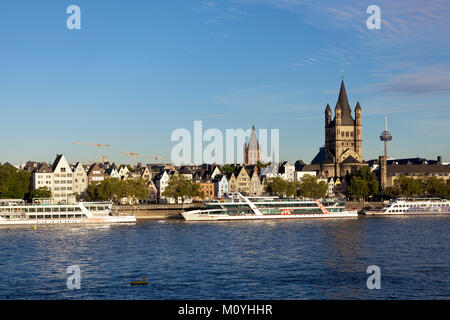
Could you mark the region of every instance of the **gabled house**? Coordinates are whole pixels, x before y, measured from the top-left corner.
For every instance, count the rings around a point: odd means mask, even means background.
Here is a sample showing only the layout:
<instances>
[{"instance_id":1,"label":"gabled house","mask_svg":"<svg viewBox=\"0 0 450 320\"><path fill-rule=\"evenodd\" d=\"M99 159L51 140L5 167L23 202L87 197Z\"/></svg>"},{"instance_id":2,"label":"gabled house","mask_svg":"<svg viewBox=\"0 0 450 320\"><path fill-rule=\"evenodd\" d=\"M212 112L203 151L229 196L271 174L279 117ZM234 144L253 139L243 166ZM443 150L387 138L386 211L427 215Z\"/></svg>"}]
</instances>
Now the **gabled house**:
<instances>
[{"instance_id":1,"label":"gabled house","mask_svg":"<svg viewBox=\"0 0 450 320\"><path fill-rule=\"evenodd\" d=\"M167 198L163 196L162 195L168 185L169 179L170 181L170 176L168 172L167 171L163 171L162 173L155 176L154 181L155 185L157 189L157 195L158 203L175 203L175 200L172 198Z\"/></svg>"},{"instance_id":2,"label":"gabled house","mask_svg":"<svg viewBox=\"0 0 450 320\"><path fill-rule=\"evenodd\" d=\"M260 176L259 176L257 168L255 168L251 174L250 182L250 186L249 195L254 196L261 196L263 192L263 187L261 183Z\"/></svg>"},{"instance_id":3,"label":"gabled house","mask_svg":"<svg viewBox=\"0 0 450 320\"><path fill-rule=\"evenodd\" d=\"M111 166L110 168L105 171L105 175L112 178L116 178L120 179L121 177L118 171L115 166Z\"/></svg>"},{"instance_id":4,"label":"gabled house","mask_svg":"<svg viewBox=\"0 0 450 320\"><path fill-rule=\"evenodd\" d=\"M142 166L140 172L140 178L141 178L147 181L152 179L152 173L147 166Z\"/></svg>"},{"instance_id":5,"label":"gabled house","mask_svg":"<svg viewBox=\"0 0 450 320\"><path fill-rule=\"evenodd\" d=\"M218 198L223 198L229 191L229 184L226 175L222 174L218 174L213 178L215 197Z\"/></svg>"},{"instance_id":6,"label":"gabled house","mask_svg":"<svg viewBox=\"0 0 450 320\"><path fill-rule=\"evenodd\" d=\"M73 170L73 190L74 194L83 195L85 192L88 186L88 179L87 174L83 166L79 161L74 167Z\"/></svg>"},{"instance_id":7,"label":"gabled house","mask_svg":"<svg viewBox=\"0 0 450 320\"><path fill-rule=\"evenodd\" d=\"M103 181L105 178L106 177L103 169L97 163L93 163L95 164L92 164L88 171L87 175L88 177L88 182L89 184L93 183L97 183Z\"/></svg>"},{"instance_id":8,"label":"gabled house","mask_svg":"<svg viewBox=\"0 0 450 320\"><path fill-rule=\"evenodd\" d=\"M64 155L62 154L57 156L52 166L53 178L53 189L52 191L53 201L57 203L74 203L76 200L74 195L73 186L73 173L71 168Z\"/></svg>"},{"instance_id":9,"label":"gabled house","mask_svg":"<svg viewBox=\"0 0 450 320\"><path fill-rule=\"evenodd\" d=\"M233 193L238 192L238 189L237 180L234 174L235 173L228 173L227 172L226 177L228 181L228 191L229 193Z\"/></svg>"},{"instance_id":10,"label":"gabled house","mask_svg":"<svg viewBox=\"0 0 450 320\"><path fill-rule=\"evenodd\" d=\"M237 192L239 192L247 196L250 192L250 177L245 167L240 167L236 176L237 184Z\"/></svg>"},{"instance_id":11,"label":"gabled house","mask_svg":"<svg viewBox=\"0 0 450 320\"><path fill-rule=\"evenodd\" d=\"M127 166L123 165L121 165L118 170L118 173L121 179L127 179L129 177L130 173L130 172Z\"/></svg>"}]
</instances>

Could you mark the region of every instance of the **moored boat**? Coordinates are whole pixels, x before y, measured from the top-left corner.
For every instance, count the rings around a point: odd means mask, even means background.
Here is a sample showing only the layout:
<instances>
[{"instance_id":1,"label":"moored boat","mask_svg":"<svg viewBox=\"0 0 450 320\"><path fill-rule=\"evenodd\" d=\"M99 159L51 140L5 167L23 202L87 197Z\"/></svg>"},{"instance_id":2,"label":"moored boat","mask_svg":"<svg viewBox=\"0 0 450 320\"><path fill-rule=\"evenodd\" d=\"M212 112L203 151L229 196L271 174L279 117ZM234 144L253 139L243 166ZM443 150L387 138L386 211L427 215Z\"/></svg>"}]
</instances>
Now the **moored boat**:
<instances>
[{"instance_id":1,"label":"moored boat","mask_svg":"<svg viewBox=\"0 0 450 320\"><path fill-rule=\"evenodd\" d=\"M81 202L74 204L27 204L20 200L14 200L6 201L4 200L0 202L0 225L25 225L29 224L33 225L44 224L83 224L87 223L96 224L125 223L131 223L136 222L135 216L131 215L124 216L112 212L112 204L108 202Z\"/></svg>"},{"instance_id":2,"label":"moored boat","mask_svg":"<svg viewBox=\"0 0 450 320\"><path fill-rule=\"evenodd\" d=\"M237 220L296 219L315 219L319 218L323 219L338 218L357 218L358 214L356 210L345 210L345 202L339 199L280 199L276 197L246 197L237 192L223 202L218 201L205 203L205 209L188 211L181 213L184 219L188 221L214 221Z\"/></svg>"},{"instance_id":3,"label":"moored boat","mask_svg":"<svg viewBox=\"0 0 450 320\"><path fill-rule=\"evenodd\" d=\"M365 210L364 215L381 216L418 215L435 215L450 214L450 201L446 199L434 198L401 198L397 199L390 200L381 210Z\"/></svg>"}]
</instances>

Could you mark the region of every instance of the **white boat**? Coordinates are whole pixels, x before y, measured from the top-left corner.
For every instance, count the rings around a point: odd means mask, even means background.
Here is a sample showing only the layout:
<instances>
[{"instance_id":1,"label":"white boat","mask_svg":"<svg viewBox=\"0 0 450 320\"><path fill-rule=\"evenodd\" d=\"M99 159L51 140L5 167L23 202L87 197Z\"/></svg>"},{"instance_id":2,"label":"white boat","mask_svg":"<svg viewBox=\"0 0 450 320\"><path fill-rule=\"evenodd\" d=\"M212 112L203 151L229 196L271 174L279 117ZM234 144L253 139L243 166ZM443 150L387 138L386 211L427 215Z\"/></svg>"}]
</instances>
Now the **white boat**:
<instances>
[{"instance_id":1,"label":"white boat","mask_svg":"<svg viewBox=\"0 0 450 320\"><path fill-rule=\"evenodd\" d=\"M431 215L450 214L450 201L446 199L434 198L401 198L392 200L387 204L380 210L367 210L363 213L367 215L384 216L412 215Z\"/></svg>"},{"instance_id":2,"label":"white boat","mask_svg":"<svg viewBox=\"0 0 450 320\"><path fill-rule=\"evenodd\" d=\"M2 200L0 203L0 225L19 225L58 224L99 224L122 223L131 223L136 222L135 216L129 216L119 215L112 212L112 204L108 202L80 202L76 204L27 204L22 200Z\"/></svg>"},{"instance_id":3,"label":"white boat","mask_svg":"<svg viewBox=\"0 0 450 320\"><path fill-rule=\"evenodd\" d=\"M188 211L181 213L184 219L188 221L213 221L236 220L294 219L341 218L358 218L357 210L345 211L345 202L338 199L307 199L303 200L295 199L280 199L276 197L246 197L237 192L223 202L218 201L205 203L205 209Z\"/></svg>"}]
</instances>

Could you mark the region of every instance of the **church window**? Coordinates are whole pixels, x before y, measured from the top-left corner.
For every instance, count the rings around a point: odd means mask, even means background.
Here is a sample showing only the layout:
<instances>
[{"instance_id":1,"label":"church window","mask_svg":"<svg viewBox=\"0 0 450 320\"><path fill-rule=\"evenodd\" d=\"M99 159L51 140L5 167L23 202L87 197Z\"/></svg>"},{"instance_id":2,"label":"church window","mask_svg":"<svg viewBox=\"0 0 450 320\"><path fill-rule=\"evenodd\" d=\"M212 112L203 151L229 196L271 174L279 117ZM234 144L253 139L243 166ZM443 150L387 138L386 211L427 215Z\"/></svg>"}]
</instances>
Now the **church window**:
<instances>
[{"instance_id":1,"label":"church window","mask_svg":"<svg viewBox=\"0 0 450 320\"><path fill-rule=\"evenodd\" d=\"M349 137L349 132L347 131L346 133L346 137Z\"/></svg>"},{"instance_id":2,"label":"church window","mask_svg":"<svg viewBox=\"0 0 450 320\"><path fill-rule=\"evenodd\" d=\"M344 137L344 131L342 131L341 134L342 137Z\"/></svg>"}]
</instances>

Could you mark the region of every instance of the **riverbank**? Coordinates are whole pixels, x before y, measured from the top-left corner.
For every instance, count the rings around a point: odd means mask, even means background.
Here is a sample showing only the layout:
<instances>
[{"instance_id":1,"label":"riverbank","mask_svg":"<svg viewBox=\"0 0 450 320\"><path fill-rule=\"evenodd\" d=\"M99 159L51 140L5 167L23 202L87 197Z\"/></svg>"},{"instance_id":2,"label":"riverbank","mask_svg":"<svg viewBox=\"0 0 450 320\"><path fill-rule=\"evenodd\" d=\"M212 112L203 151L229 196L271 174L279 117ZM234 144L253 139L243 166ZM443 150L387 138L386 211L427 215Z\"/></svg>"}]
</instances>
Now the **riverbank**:
<instances>
[{"instance_id":1,"label":"riverbank","mask_svg":"<svg viewBox=\"0 0 450 320\"><path fill-rule=\"evenodd\" d=\"M188 210L192 210L201 209L205 206L201 203L194 203L192 204L158 204L136 205L122 205L113 207L113 211L117 212L121 215L135 215L137 220L167 219L181 219L180 213Z\"/></svg>"}]
</instances>

